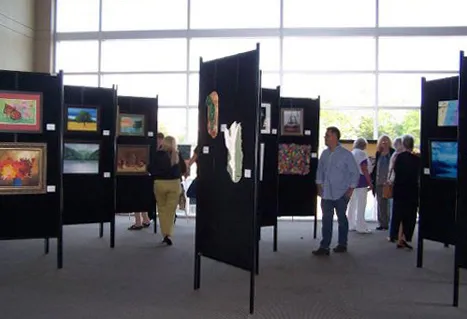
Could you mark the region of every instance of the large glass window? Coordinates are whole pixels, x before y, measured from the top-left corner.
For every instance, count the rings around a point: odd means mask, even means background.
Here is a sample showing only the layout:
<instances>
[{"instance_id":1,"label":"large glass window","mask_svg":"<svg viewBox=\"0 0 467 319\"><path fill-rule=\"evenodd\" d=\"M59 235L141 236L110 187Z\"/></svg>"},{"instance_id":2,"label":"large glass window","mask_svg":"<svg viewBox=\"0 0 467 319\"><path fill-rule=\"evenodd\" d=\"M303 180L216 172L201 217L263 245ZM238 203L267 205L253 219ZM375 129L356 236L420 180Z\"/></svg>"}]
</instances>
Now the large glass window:
<instances>
[{"instance_id":1,"label":"large glass window","mask_svg":"<svg viewBox=\"0 0 467 319\"><path fill-rule=\"evenodd\" d=\"M97 87L98 85L98 75L72 75L64 74L64 85L81 86Z\"/></svg>"},{"instance_id":2,"label":"large glass window","mask_svg":"<svg viewBox=\"0 0 467 319\"><path fill-rule=\"evenodd\" d=\"M467 37L382 37L379 42L380 47L379 50L379 70L421 71L430 70L437 71L455 71L459 70L459 57L460 51L467 48Z\"/></svg>"},{"instance_id":3,"label":"large glass window","mask_svg":"<svg viewBox=\"0 0 467 319\"><path fill-rule=\"evenodd\" d=\"M175 137L177 143L179 144L187 142L186 135L186 108L158 108L158 130L166 135L170 135Z\"/></svg>"},{"instance_id":4,"label":"large glass window","mask_svg":"<svg viewBox=\"0 0 467 319\"><path fill-rule=\"evenodd\" d=\"M102 27L104 31L150 30L177 29L187 29L187 0L102 0L103 8Z\"/></svg>"},{"instance_id":5,"label":"large glass window","mask_svg":"<svg viewBox=\"0 0 467 319\"><path fill-rule=\"evenodd\" d=\"M80 32L99 31L99 0L57 0L57 32Z\"/></svg>"},{"instance_id":6,"label":"large glass window","mask_svg":"<svg viewBox=\"0 0 467 319\"><path fill-rule=\"evenodd\" d=\"M179 106L186 105L186 75L182 74L112 74L102 76L102 87L112 87L113 84L118 85L118 94L123 95L147 97L159 97L158 101L160 106Z\"/></svg>"},{"instance_id":7,"label":"large glass window","mask_svg":"<svg viewBox=\"0 0 467 319\"><path fill-rule=\"evenodd\" d=\"M393 139L396 137L401 136L405 134L410 134L414 136L415 140L415 144L417 148L419 148L420 140L420 109L404 110L390 110L380 109L378 112L378 130L379 136L386 134Z\"/></svg>"},{"instance_id":8,"label":"large glass window","mask_svg":"<svg viewBox=\"0 0 467 319\"><path fill-rule=\"evenodd\" d=\"M189 74L189 105L193 106L197 106L199 101L199 73Z\"/></svg>"},{"instance_id":9,"label":"large glass window","mask_svg":"<svg viewBox=\"0 0 467 319\"><path fill-rule=\"evenodd\" d=\"M375 105L375 75L371 74L338 74L318 75L290 74L286 73L283 77L283 85L281 90L283 95L298 97L313 98L320 96L322 107L339 107L343 106L358 107L369 107Z\"/></svg>"},{"instance_id":10,"label":"large glass window","mask_svg":"<svg viewBox=\"0 0 467 319\"><path fill-rule=\"evenodd\" d=\"M261 81L261 87L264 88L274 89L278 86L280 85L280 73L272 72L262 72Z\"/></svg>"},{"instance_id":11,"label":"large glass window","mask_svg":"<svg viewBox=\"0 0 467 319\"><path fill-rule=\"evenodd\" d=\"M193 145L197 145L198 135L198 125L199 119L198 115L199 113L197 108L190 108L188 113L189 117L188 126L188 137L187 142Z\"/></svg>"},{"instance_id":12,"label":"large glass window","mask_svg":"<svg viewBox=\"0 0 467 319\"><path fill-rule=\"evenodd\" d=\"M280 43L279 38L264 38L260 39L250 38L194 38L190 40L190 70L199 70L199 58L202 57L204 61L215 59L230 55L253 50L256 48L256 43L260 42L260 69L268 71L279 71L280 65Z\"/></svg>"},{"instance_id":13,"label":"large glass window","mask_svg":"<svg viewBox=\"0 0 467 319\"><path fill-rule=\"evenodd\" d=\"M422 27L426 26L430 27L441 26L466 26L466 21L465 12L467 12L467 1L463 0L379 0L379 22L380 26L397 27Z\"/></svg>"},{"instance_id":14,"label":"large glass window","mask_svg":"<svg viewBox=\"0 0 467 319\"><path fill-rule=\"evenodd\" d=\"M284 0L284 27L374 27L376 23L376 0L288 0Z\"/></svg>"},{"instance_id":15,"label":"large glass window","mask_svg":"<svg viewBox=\"0 0 467 319\"><path fill-rule=\"evenodd\" d=\"M98 72L98 41L64 41L57 43L56 54L56 71L62 70L65 72Z\"/></svg>"},{"instance_id":16,"label":"large glass window","mask_svg":"<svg viewBox=\"0 0 467 319\"><path fill-rule=\"evenodd\" d=\"M191 17L190 26L193 29L213 29L250 28L275 28L279 27L280 21L280 0L240 0L230 1L208 0L191 0L190 8L191 12L190 19Z\"/></svg>"},{"instance_id":17,"label":"large glass window","mask_svg":"<svg viewBox=\"0 0 467 319\"><path fill-rule=\"evenodd\" d=\"M187 39L158 39L156 40L113 40L103 41L102 46L102 71L107 72L134 72L143 71L147 72L154 71L186 71Z\"/></svg>"},{"instance_id":18,"label":"large glass window","mask_svg":"<svg viewBox=\"0 0 467 319\"><path fill-rule=\"evenodd\" d=\"M361 137L368 139L373 139L374 131L374 122L375 114L374 110L361 110L357 109L337 110L331 110L321 109L320 114L320 138L319 143L321 147L324 147L324 135L327 127L332 126L336 126L341 132L341 139L355 139Z\"/></svg>"},{"instance_id":19,"label":"large glass window","mask_svg":"<svg viewBox=\"0 0 467 319\"><path fill-rule=\"evenodd\" d=\"M375 42L374 38L368 37L296 37L288 38L287 36L284 40L284 49L283 66L285 71L294 70L310 70L314 71L323 70L336 70L340 71L355 70L375 70Z\"/></svg>"}]
</instances>

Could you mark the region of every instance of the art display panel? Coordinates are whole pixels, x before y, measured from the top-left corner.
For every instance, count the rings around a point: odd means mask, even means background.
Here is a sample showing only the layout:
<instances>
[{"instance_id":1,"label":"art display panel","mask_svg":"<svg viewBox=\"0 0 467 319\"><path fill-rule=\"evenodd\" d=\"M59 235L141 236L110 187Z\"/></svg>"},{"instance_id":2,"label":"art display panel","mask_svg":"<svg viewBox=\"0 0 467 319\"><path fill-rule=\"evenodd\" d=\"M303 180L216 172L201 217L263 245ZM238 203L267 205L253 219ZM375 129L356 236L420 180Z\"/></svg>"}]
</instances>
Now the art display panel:
<instances>
[{"instance_id":1,"label":"art display panel","mask_svg":"<svg viewBox=\"0 0 467 319\"><path fill-rule=\"evenodd\" d=\"M31 194L41 194L46 193L46 175L47 145L44 143L0 143L0 195Z\"/></svg>"},{"instance_id":2,"label":"art display panel","mask_svg":"<svg viewBox=\"0 0 467 319\"><path fill-rule=\"evenodd\" d=\"M271 104L267 103L263 103L261 104L260 115L260 123L261 133L264 134L270 134L271 132Z\"/></svg>"},{"instance_id":3,"label":"art display panel","mask_svg":"<svg viewBox=\"0 0 467 319\"><path fill-rule=\"evenodd\" d=\"M457 141L453 141L431 140L430 143L430 174L433 178L442 179L457 179L458 155L458 145Z\"/></svg>"},{"instance_id":4,"label":"art display panel","mask_svg":"<svg viewBox=\"0 0 467 319\"><path fill-rule=\"evenodd\" d=\"M29 92L8 92L0 91L0 132L23 133L42 133L42 93Z\"/></svg>"},{"instance_id":5,"label":"art display panel","mask_svg":"<svg viewBox=\"0 0 467 319\"><path fill-rule=\"evenodd\" d=\"M145 136L145 116L141 114L119 114L118 129L118 135L137 136Z\"/></svg>"},{"instance_id":6,"label":"art display panel","mask_svg":"<svg viewBox=\"0 0 467 319\"><path fill-rule=\"evenodd\" d=\"M279 174L284 175L306 175L310 173L311 153L311 145L301 145L292 143L290 144L279 144L278 165L278 170Z\"/></svg>"},{"instance_id":7,"label":"art display panel","mask_svg":"<svg viewBox=\"0 0 467 319\"><path fill-rule=\"evenodd\" d=\"M117 150L117 174L124 174L129 175L133 174L138 175L144 175L148 174L149 152L149 145L118 145Z\"/></svg>"},{"instance_id":8,"label":"art display panel","mask_svg":"<svg viewBox=\"0 0 467 319\"><path fill-rule=\"evenodd\" d=\"M99 169L100 146L98 143L80 142L65 142L64 145L64 151L63 174L99 174Z\"/></svg>"},{"instance_id":9,"label":"art display panel","mask_svg":"<svg viewBox=\"0 0 467 319\"><path fill-rule=\"evenodd\" d=\"M437 120L438 122L438 126L457 126L458 124L458 100L452 100L448 101L439 101L438 104L438 116Z\"/></svg>"},{"instance_id":10,"label":"art display panel","mask_svg":"<svg viewBox=\"0 0 467 319\"><path fill-rule=\"evenodd\" d=\"M281 135L290 136L302 136L304 128L304 109L294 109L290 108L288 109L281 109Z\"/></svg>"},{"instance_id":11,"label":"art display panel","mask_svg":"<svg viewBox=\"0 0 467 319\"><path fill-rule=\"evenodd\" d=\"M98 132L99 126L99 120L98 107L71 106L67 106L66 123L66 127L67 131L72 132Z\"/></svg>"}]
</instances>

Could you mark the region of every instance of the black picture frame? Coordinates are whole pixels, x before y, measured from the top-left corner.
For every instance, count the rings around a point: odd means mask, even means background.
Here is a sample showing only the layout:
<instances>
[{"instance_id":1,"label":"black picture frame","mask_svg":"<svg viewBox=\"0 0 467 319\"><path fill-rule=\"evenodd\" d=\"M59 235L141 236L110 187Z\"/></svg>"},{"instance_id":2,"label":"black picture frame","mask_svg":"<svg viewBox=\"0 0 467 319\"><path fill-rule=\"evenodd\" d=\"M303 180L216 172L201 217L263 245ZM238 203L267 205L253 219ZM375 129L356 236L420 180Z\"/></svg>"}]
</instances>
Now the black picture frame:
<instances>
[{"instance_id":1,"label":"black picture frame","mask_svg":"<svg viewBox=\"0 0 467 319\"><path fill-rule=\"evenodd\" d=\"M68 139L64 141L63 146L63 174L66 175L99 175L100 173L100 163L101 153L100 155L101 149L101 141L96 140L94 141L78 140L74 140ZM74 173L68 172L65 169L65 162L67 161L66 156L66 149L65 149L67 144L83 144L94 145L98 145L99 157L97 161L97 172L78 172Z\"/></svg>"},{"instance_id":2,"label":"black picture frame","mask_svg":"<svg viewBox=\"0 0 467 319\"><path fill-rule=\"evenodd\" d=\"M150 158L150 146L146 144L118 144L117 147L115 160L116 164L116 175L135 176L148 175L149 173L148 169ZM123 148L138 148L145 149L146 151L146 158L145 156L146 164L146 170L143 172L125 172L119 171L119 151Z\"/></svg>"},{"instance_id":3,"label":"black picture frame","mask_svg":"<svg viewBox=\"0 0 467 319\"><path fill-rule=\"evenodd\" d=\"M81 105L67 104L65 107L64 128L65 133L92 134L100 134L101 122L101 108L98 106L85 105ZM76 130L72 130L68 129L68 120L69 110L70 108L89 109L96 109L96 131Z\"/></svg>"},{"instance_id":4,"label":"black picture frame","mask_svg":"<svg viewBox=\"0 0 467 319\"><path fill-rule=\"evenodd\" d=\"M145 137L147 133L146 134L147 123L146 116L145 114L129 113L118 113L117 124L117 136L122 136L141 137ZM138 134L124 133L121 132L121 117L123 116L141 116L143 119L142 134Z\"/></svg>"}]
</instances>

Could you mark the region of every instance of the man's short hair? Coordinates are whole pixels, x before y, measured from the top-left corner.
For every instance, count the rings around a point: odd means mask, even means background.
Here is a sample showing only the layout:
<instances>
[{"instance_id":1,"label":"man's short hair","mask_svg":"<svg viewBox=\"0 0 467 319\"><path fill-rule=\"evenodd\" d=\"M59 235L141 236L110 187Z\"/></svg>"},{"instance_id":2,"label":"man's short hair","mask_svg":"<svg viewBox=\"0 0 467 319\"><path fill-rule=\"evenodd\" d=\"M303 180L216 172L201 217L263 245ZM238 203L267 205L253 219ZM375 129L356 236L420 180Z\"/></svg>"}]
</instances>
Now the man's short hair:
<instances>
[{"instance_id":1,"label":"man's short hair","mask_svg":"<svg viewBox=\"0 0 467 319\"><path fill-rule=\"evenodd\" d=\"M337 127L331 126L327 128L326 131L330 131L331 133L335 134L338 140L340 140L341 136L340 130Z\"/></svg>"},{"instance_id":2,"label":"man's short hair","mask_svg":"<svg viewBox=\"0 0 467 319\"><path fill-rule=\"evenodd\" d=\"M164 137L165 137L163 133L159 132L157 134L157 139L164 139Z\"/></svg>"}]
</instances>

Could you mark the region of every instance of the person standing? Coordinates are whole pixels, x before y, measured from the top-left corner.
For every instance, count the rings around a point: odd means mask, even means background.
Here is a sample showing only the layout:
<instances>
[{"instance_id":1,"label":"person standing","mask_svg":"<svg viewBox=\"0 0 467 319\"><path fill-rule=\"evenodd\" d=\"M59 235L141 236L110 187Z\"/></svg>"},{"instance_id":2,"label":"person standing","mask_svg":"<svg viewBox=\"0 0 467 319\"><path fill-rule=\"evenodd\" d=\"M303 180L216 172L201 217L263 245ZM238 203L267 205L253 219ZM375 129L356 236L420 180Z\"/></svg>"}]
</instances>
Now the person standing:
<instances>
[{"instance_id":1,"label":"person standing","mask_svg":"<svg viewBox=\"0 0 467 319\"><path fill-rule=\"evenodd\" d=\"M338 245L332 250L336 253L342 253L347 251L348 229L348 222L346 214L347 206L350 199L355 188L358 184L359 176L359 171L355 160L351 152L341 146L339 142L341 134L338 128L334 127L327 127L325 135L325 144L328 148L324 150L319 160L316 181L319 196L321 197L322 219L322 239L320 243L320 247L311 253L317 256L328 256L330 252L330 246L332 238L334 209L338 218Z\"/></svg>"}]
</instances>

